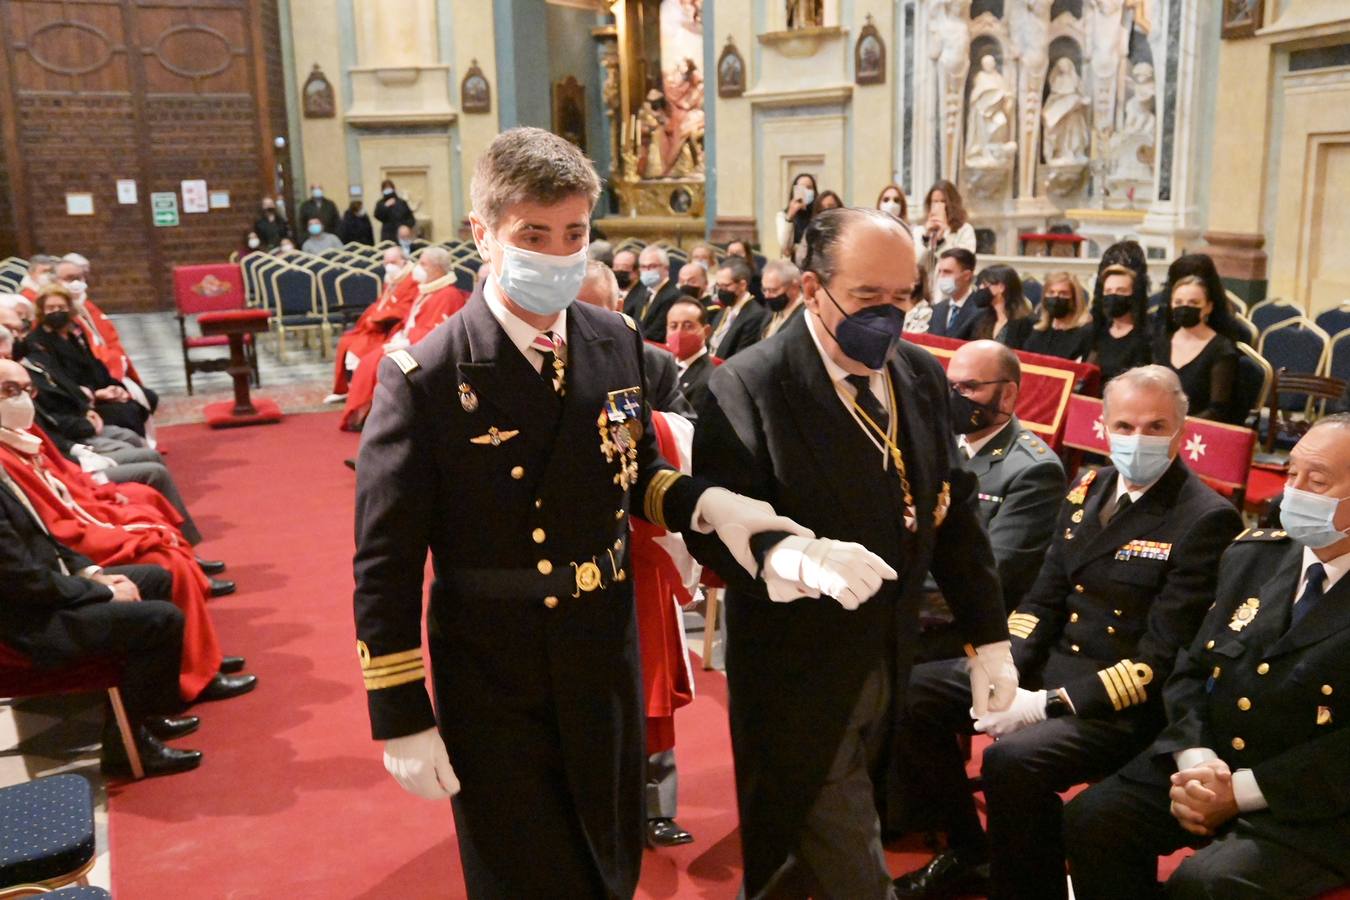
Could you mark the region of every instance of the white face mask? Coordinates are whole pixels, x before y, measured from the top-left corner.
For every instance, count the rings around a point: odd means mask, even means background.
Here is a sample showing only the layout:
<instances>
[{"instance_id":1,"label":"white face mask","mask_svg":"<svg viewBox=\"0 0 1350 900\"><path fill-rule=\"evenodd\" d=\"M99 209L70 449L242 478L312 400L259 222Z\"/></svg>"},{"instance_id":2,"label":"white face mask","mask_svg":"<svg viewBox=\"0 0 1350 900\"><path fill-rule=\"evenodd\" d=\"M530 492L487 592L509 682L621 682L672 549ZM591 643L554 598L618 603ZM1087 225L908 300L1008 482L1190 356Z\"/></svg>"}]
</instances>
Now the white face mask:
<instances>
[{"instance_id":1,"label":"white face mask","mask_svg":"<svg viewBox=\"0 0 1350 900\"><path fill-rule=\"evenodd\" d=\"M883 201L880 205L880 210L898 219L901 217L901 206L899 202L894 200Z\"/></svg>"},{"instance_id":2,"label":"white face mask","mask_svg":"<svg viewBox=\"0 0 1350 900\"><path fill-rule=\"evenodd\" d=\"M261 244L260 238L254 237L250 237L247 242L248 247L251 249L257 249Z\"/></svg>"},{"instance_id":3,"label":"white face mask","mask_svg":"<svg viewBox=\"0 0 1350 900\"><path fill-rule=\"evenodd\" d=\"M428 279L428 273L420 263L413 268L412 277L414 281L420 284L425 283Z\"/></svg>"},{"instance_id":4,"label":"white face mask","mask_svg":"<svg viewBox=\"0 0 1350 900\"><path fill-rule=\"evenodd\" d=\"M384 267L385 269L385 281L393 281L402 270L403 266L395 263L386 263Z\"/></svg>"},{"instance_id":5,"label":"white face mask","mask_svg":"<svg viewBox=\"0 0 1350 900\"><path fill-rule=\"evenodd\" d=\"M87 283L81 279L76 280L64 283L66 287L75 297L82 297L87 291Z\"/></svg>"},{"instance_id":6,"label":"white face mask","mask_svg":"<svg viewBox=\"0 0 1350 900\"><path fill-rule=\"evenodd\" d=\"M947 276L937 279L937 286L939 294L946 298L950 298L954 296L956 292L956 279L951 276Z\"/></svg>"},{"instance_id":7,"label":"white face mask","mask_svg":"<svg viewBox=\"0 0 1350 900\"><path fill-rule=\"evenodd\" d=\"M324 195L322 189L316 188L312 190L312 194L313 198L318 199L322 199Z\"/></svg>"},{"instance_id":8,"label":"white face mask","mask_svg":"<svg viewBox=\"0 0 1350 900\"><path fill-rule=\"evenodd\" d=\"M816 196L816 192L812 189L807 188L802 191L801 198L806 205L810 205L814 200Z\"/></svg>"},{"instance_id":9,"label":"white face mask","mask_svg":"<svg viewBox=\"0 0 1350 900\"><path fill-rule=\"evenodd\" d=\"M35 416L35 409L32 398L26 393L21 393L14 397L0 400L0 427L13 431L25 432L32 426Z\"/></svg>"},{"instance_id":10,"label":"white face mask","mask_svg":"<svg viewBox=\"0 0 1350 900\"><path fill-rule=\"evenodd\" d=\"M536 252L500 242L488 234L488 239L502 249L502 269L497 281L508 297L525 310L538 315L552 315L562 311L573 303L585 277L588 258L586 245L567 257Z\"/></svg>"}]
</instances>

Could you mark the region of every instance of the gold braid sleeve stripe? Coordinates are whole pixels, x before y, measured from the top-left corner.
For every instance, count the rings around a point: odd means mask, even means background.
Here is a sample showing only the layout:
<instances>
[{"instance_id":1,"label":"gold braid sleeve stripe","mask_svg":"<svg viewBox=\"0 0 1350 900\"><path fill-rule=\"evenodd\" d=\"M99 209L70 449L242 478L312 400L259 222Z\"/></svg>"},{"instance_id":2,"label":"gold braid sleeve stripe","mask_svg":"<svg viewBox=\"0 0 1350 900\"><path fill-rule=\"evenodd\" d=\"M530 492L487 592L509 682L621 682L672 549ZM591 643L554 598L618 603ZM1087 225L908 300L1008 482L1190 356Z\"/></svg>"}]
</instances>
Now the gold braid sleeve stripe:
<instances>
[{"instance_id":1,"label":"gold braid sleeve stripe","mask_svg":"<svg viewBox=\"0 0 1350 900\"><path fill-rule=\"evenodd\" d=\"M367 691L371 691L393 687L413 682L424 680L426 676L425 668L421 664L401 673L385 675L381 677L366 677L365 684Z\"/></svg>"},{"instance_id":2,"label":"gold braid sleeve stripe","mask_svg":"<svg viewBox=\"0 0 1350 900\"><path fill-rule=\"evenodd\" d=\"M1008 620L1008 630L1011 635L1024 639L1030 636L1037 626L1039 621L1038 617L1025 613L1013 613Z\"/></svg>"},{"instance_id":3,"label":"gold braid sleeve stripe","mask_svg":"<svg viewBox=\"0 0 1350 900\"><path fill-rule=\"evenodd\" d=\"M367 680L400 673L405 672L418 667L423 667L423 661L419 658L407 662L394 665L372 668L363 671L363 676Z\"/></svg>"},{"instance_id":4,"label":"gold braid sleeve stripe","mask_svg":"<svg viewBox=\"0 0 1350 900\"><path fill-rule=\"evenodd\" d=\"M358 641L357 649L362 669L365 670L381 668L416 660L420 661L422 657L422 651L420 647L376 657L371 656L365 643Z\"/></svg>"},{"instance_id":5,"label":"gold braid sleeve stripe","mask_svg":"<svg viewBox=\"0 0 1350 900\"><path fill-rule=\"evenodd\" d=\"M1120 711L1131 706L1145 703L1148 698L1146 687L1153 681L1153 672L1150 666L1126 659L1098 672L1115 709Z\"/></svg>"},{"instance_id":6,"label":"gold braid sleeve stripe","mask_svg":"<svg viewBox=\"0 0 1350 900\"><path fill-rule=\"evenodd\" d=\"M662 470L654 475L650 480L644 498L644 517L647 521L664 529L669 530L664 517L664 499L667 492L677 481L686 476L675 470Z\"/></svg>"}]
</instances>

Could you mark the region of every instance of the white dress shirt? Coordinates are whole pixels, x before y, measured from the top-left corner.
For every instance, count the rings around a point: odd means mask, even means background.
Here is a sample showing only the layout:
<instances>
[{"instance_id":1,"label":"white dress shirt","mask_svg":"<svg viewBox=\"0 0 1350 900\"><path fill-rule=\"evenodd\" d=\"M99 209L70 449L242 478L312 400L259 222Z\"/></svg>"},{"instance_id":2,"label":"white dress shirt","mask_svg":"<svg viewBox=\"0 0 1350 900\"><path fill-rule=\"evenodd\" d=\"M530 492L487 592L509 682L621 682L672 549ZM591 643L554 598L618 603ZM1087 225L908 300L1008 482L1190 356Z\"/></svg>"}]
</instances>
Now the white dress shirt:
<instances>
[{"instance_id":1,"label":"white dress shirt","mask_svg":"<svg viewBox=\"0 0 1350 900\"><path fill-rule=\"evenodd\" d=\"M542 372L543 362L542 353L532 347L533 340L545 330L550 331L565 344L566 340L567 310L562 310L548 328L541 330L521 319L507 308L501 298L495 275L491 275L483 284L483 296L491 313L503 328L511 341L538 372Z\"/></svg>"},{"instance_id":2,"label":"white dress shirt","mask_svg":"<svg viewBox=\"0 0 1350 900\"><path fill-rule=\"evenodd\" d=\"M697 353L685 360L677 360L678 375L683 376L694 362L708 354L708 349L706 343Z\"/></svg>"},{"instance_id":3,"label":"white dress shirt","mask_svg":"<svg viewBox=\"0 0 1350 900\"><path fill-rule=\"evenodd\" d=\"M973 458L988 444L995 438L1004 432L1012 422L1011 416L1002 426L984 437L974 440L969 440L967 435L959 435L957 439L958 446L964 451L967 459Z\"/></svg>"}]
</instances>

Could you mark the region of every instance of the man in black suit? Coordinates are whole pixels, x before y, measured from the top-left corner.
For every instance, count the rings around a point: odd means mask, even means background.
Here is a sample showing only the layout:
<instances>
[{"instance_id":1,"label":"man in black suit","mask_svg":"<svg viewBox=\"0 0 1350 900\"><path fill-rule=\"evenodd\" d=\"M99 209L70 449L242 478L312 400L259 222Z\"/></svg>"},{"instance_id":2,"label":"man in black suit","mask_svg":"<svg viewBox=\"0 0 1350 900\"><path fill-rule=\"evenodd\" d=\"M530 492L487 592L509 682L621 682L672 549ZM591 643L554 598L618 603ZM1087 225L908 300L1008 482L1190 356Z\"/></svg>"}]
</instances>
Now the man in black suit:
<instances>
[{"instance_id":1,"label":"man in black suit","mask_svg":"<svg viewBox=\"0 0 1350 900\"><path fill-rule=\"evenodd\" d=\"M641 333L645 339L658 343L664 343L666 335L666 313L672 303L682 294L677 284L670 277L670 265L668 253L660 245L649 245L642 250L638 258L638 275L642 291L634 290L624 301L623 311L637 322Z\"/></svg>"},{"instance_id":2,"label":"man in black suit","mask_svg":"<svg viewBox=\"0 0 1350 900\"><path fill-rule=\"evenodd\" d=\"M667 313L667 344L677 359L679 383L682 393L694 409L698 409L707 393L708 381L714 367L705 342L711 330L707 323L707 310L697 299L686 297L676 301Z\"/></svg>"},{"instance_id":3,"label":"man in black suit","mask_svg":"<svg viewBox=\"0 0 1350 900\"><path fill-rule=\"evenodd\" d=\"M640 304L647 291L638 278L638 257L636 252L628 249L613 252L613 260L611 266L622 294L622 312L631 318L635 318L629 310Z\"/></svg>"},{"instance_id":4,"label":"man in black suit","mask_svg":"<svg viewBox=\"0 0 1350 900\"><path fill-rule=\"evenodd\" d=\"M336 233L339 223L339 211L333 200L326 197L320 184L310 184L310 196L301 203L296 218L297 223L305 223L312 219L318 219L323 227L323 231L332 234Z\"/></svg>"},{"instance_id":5,"label":"man in black suit","mask_svg":"<svg viewBox=\"0 0 1350 900\"><path fill-rule=\"evenodd\" d=\"M899 306L914 288L915 254L911 236L895 219L873 210L841 209L818 213L806 230L802 280L807 311L772 338L738 354L713 373L695 437L694 471L779 507L808 527L855 543L762 535L754 544L761 564L756 578L736 566L714 542L688 535L691 551L726 580L730 705L747 897L891 897L870 775L903 694L918 634L918 594L927 570L935 571L969 643L980 646L978 672L992 675L998 690L990 702L990 678L976 679L987 701L1001 709L1016 694L1016 681L990 545L976 515L975 478L962 470L956 456L943 370L928 351L899 339L904 315ZM719 282L744 284L743 262L719 270ZM841 576L820 578L820 565L835 564Z\"/></svg>"},{"instance_id":6,"label":"man in black suit","mask_svg":"<svg viewBox=\"0 0 1350 900\"><path fill-rule=\"evenodd\" d=\"M1340 414L1318 420L1291 451L1289 477L1279 514L1284 528L1245 531L1221 558L1214 604L1193 642L1181 654L1163 693L1169 724L1149 748L1118 772L1080 795L1066 808L1066 844L1076 897L1086 900L1158 896L1157 858L1189 845L1198 849L1170 877L1165 890L1171 897L1315 897L1350 880L1350 713L1344 696L1350 691L1350 560L1350 418Z\"/></svg>"},{"instance_id":7,"label":"man in black suit","mask_svg":"<svg viewBox=\"0 0 1350 900\"><path fill-rule=\"evenodd\" d=\"M755 299L749 288L752 273L746 262L739 257L728 256L717 269L715 279L715 295L718 306L711 320L712 331L708 341L709 353L721 359L728 359L740 351L759 341L770 315Z\"/></svg>"},{"instance_id":8,"label":"man in black suit","mask_svg":"<svg viewBox=\"0 0 1350 900\"><path fill-rule=\"evenodd\" d=\"M1041 900L1067 897L1059 791L1110 774L1152 740L1164 721L1160 693L1180 649L1190 642L1211 601L1221 553L1242 526L1238 513L1179 460L1187 402L1175 372L1159 365L1127 371L1106 386L1103 419L1110 436L1112 465L1086 472L1068 494L1038 578L1008 622L1022 688L1009 710L971 719L962 661L940 661L917 666L911 680L905 730L913 782L906 793L917 810L927 810L948 833L950 850L896 882L900 897L944 897L965 892ZM981 826L956 735L973 728L997 738L982 756L988 835Z\"/></svg>"},{"instance_id":9,"label":"man in black suit","mask_svg":"<svg viewBox=\"0 0 1350 900\"><path fill-rule=\"evenodd\" d=\"M177 689L183 636L183 615L170 601L172 582L169 572L157 566L129 566L104 569L55 541L19 486L0 467L0 584L4 584L4 602L0 604L0 641L29 657L38 668L58 668L93 660L107 660L121 669L119 682L146 774L161 775L190 770L200 764L201 752L167 748L159 739L184 736L197 728L197 717L169 717L182 708ZM103 771L124 778L132 773L114 721L109 717L103 739ZM0 399L0 422L5 408L14 398Z\"/></svg>"},{"instance_id":10,"label":"man in black suit","mask_svg":"<svg viewBox=\"0 0 1350 900\"><path fill-rule=\"evenodd\" d=\"M934 282L935 294L943 299L934 304L928 330L929 334L963 340L970 340L982 309L972 300L976 255L962 248L953 248L943 252L939 257L934 272Z\"/></svg>"},{"instance_id":11,"label":"man in black suit","mask_svg":"<svg viewBox=\"0 0 1350 900\"><path fill-rule=\"evenodd\" d=\"M498 136L479 158L471 188L473 233L487 275L465 307L418 344L385 356L357 467L354 616L374 738L384 742L385 766L407 791L452 804L469 897L631 897L636 888L644 838L644 726L629 549L630 510L671 532L715 532L736 558L753 567L750 539L761 532L805 532L764 504L679 473L659 456L643 387L642 339L633 320L574 300L585 276L588 224L601 184L591 164L574 145L542 129L516 127ZM436 574L426 606L435 706L428 695L422 654L424 573L429 549ZM544 268L534 254L557 257Z\"/></svg>"}]
</instances>

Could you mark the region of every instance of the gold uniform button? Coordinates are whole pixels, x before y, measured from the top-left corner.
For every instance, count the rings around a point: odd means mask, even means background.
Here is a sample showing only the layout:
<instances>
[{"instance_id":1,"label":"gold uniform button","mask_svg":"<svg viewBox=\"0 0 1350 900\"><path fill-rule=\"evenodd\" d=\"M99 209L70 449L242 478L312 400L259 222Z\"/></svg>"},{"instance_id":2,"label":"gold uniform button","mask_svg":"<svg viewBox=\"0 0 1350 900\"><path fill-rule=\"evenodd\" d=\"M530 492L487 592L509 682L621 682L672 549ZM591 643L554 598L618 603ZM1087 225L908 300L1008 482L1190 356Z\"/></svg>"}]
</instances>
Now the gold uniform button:
<instances>
[{"instance_id":1,"label":"gold uniform button","mask_svg":"<svg viewBox=\"0 0 1350 900\"><path fill-rule=\"evenodd\" d=\"M1074 643L1071 647L1072 652L1076 653L1080 653L1080 646Z\"/></svg>"},{"instance_id":2,"label":"gold uniform button","mask_svg":"<svg viewBox=\"0 0 1350 900\"><path fill-rule=\"evenodd\" d=\"M1079 618L1079 614L1075 612L1070 615L1069 620L1072 624L1078 622Z\"/></svg>"},{"instance_id":3,"label":"gold uniform button","mask_svg":"<svg viewBox=\"0 0 1350 900\"><path fill-rule=\"evenodd\" d=\"M1270 670L1270 665L1264 661L1263 663L1259 664L1256 670L1258 675L1263 675L1267 674Z\"/></svg>"},{"instance_id":4,"label":"gold uniform button","mask_svg":"<svg viewBox=\"0 0 1350 900\"><path fill-rule=\"evenodd\" d=\"M1321 693L1325 696L1331 696L1333 693L1333 687L1329 684L1325 684L1321 686Z\"/></svg>"},{"instance_id":5,"label":"gold uniform button","mask_svg":"<svg viewBox=\"0 0 1350 900\"><path fill-rule=\"evenodd\" d=\"M1082 584L1076 584L1074 588L1075 592L1080 594L1084 593L1085 589Z\"/></svg>"},{"instance_id":6,"label":"gold uniform button","mask_svg":"<svg viewBox=\"0 0 1350 900\"><path fill-rule=\"evenodd\" d=\"M1119 609L1114 609L1113 614L1118 618L1123 615L1123 611Z\"/></svg>"},{"instance_id":7,"label":"gold uniform button","mask_svg":"<svg viewBox=\"0 0 1350 900\"><path fill-rule=\"evenodd\" d=\"M518 480L523 479L525 472L523 467L519 466L515 466L510 470L510 474L513 479Z\"/></svg>"},{"instance_id":8,"label":"gold uniform button","mask_svg":"<svg viewBox=\"0 0 1350 900\"><path fill-rule=\"evenodd\" d=\"M1108 626L1106 630L1109 635L1113 635L1116 633L1116 629L1112 626Z\"/></svg>"},{"instance_id":9,"label":"gold uniform button","mask_svg":"<svg viewBox=\"0 0 1350 900\"><path fill-rule=\"evenodd\" d=\"M546 560L540 560L537 564L537 570L544 575L552 574L553 568L551 561L544 559Z\"/></svg>"},{"instance_id":10,"label":"gold uniform button","mask_svg":"<svg viewBox=\"0 0 1350 900\"><path fill-rule=\"evenodd\" d=\"M623 548L623 543L622 539L617 539L614 543L613 547L615 551L619 551Z\"/></svg>"},{"instance_id":11,"label":"gold uniform button","mask_svg":"<svg viewBox=\"0 0 1350 900\"><path fill-rule=\"evenodd\" d=\"M532 533L532 539L537 544L541 544L545 542L547 536L543 528L535 528Z\"/></svg>"},{"instance_id":12,"label":"gold uniform button","mask_svg":"<svg viewBox=\"0 0 1350 900\"><path fill-rule=\"evenodd\" d=\"M559 604L559 598L555 596L549 596L544 599L544 604L547 608L552 609L556 608Z\"/></svg>"},{"instance_id":13,"label":"gold uniform button","mask_svg":"<svg viewBox=\"0 0 1350 900\"><path fill-rule=\"evenodd\" d=\"M624 510L618 509L615 513L615 520L622 520L624 516Z\"/></svg>"},{"instance_id":14,"label":"gold uniform button","mask_svg":"<svg viewBox=\"0 0 1350 900\"><path fill-rule=\"evenodd\" d=\"M542 499L535 499L534 504L535 508L538 509L542 508Z\"/></svg>"},{"instance_id":15,"label":"gold uniform button","mask_svg":"<svg viewBox=\"0 0 1350 900\"><path fill-rule=\"evenodd\" d=\"M1237 705L1238 709L1242 711L1247 711L1251 709L1252 704L1249 698L1245 697L1238 698Z\"/></svg>"},{"instance_id":16,"label":"gold uniform button","mask_svg":"<svg viewBox=\"0 0 1350 900\"><path fill-rule=\"evenodd\" d=\"M1215 666L1212 673L1212 678L1217 680L1221 674L1221 667Z\"/></svg>"},{"instance_id":17,"label":"gold uniform button","mask_svg":"<svg viewBox=\"0 0 1350 900\"><path fill-rule=\"evenodd\" d=\"M1208 640L1205 645L1205 649L1209 650L1214 648L1215 644L1215 640Z\"/></svg>"},{"instance_id":18,"label":"gold uniform button","mask_svg":"<svg viewBox=\"0 0 1350 900\"><path fill-rule=\"evenodd\" d=\"M1231 747L1235 750L1241 751L1245 749L1245 741L1240 737L1234 737L1231 742Z\"/></svg>"}]
</instances>

